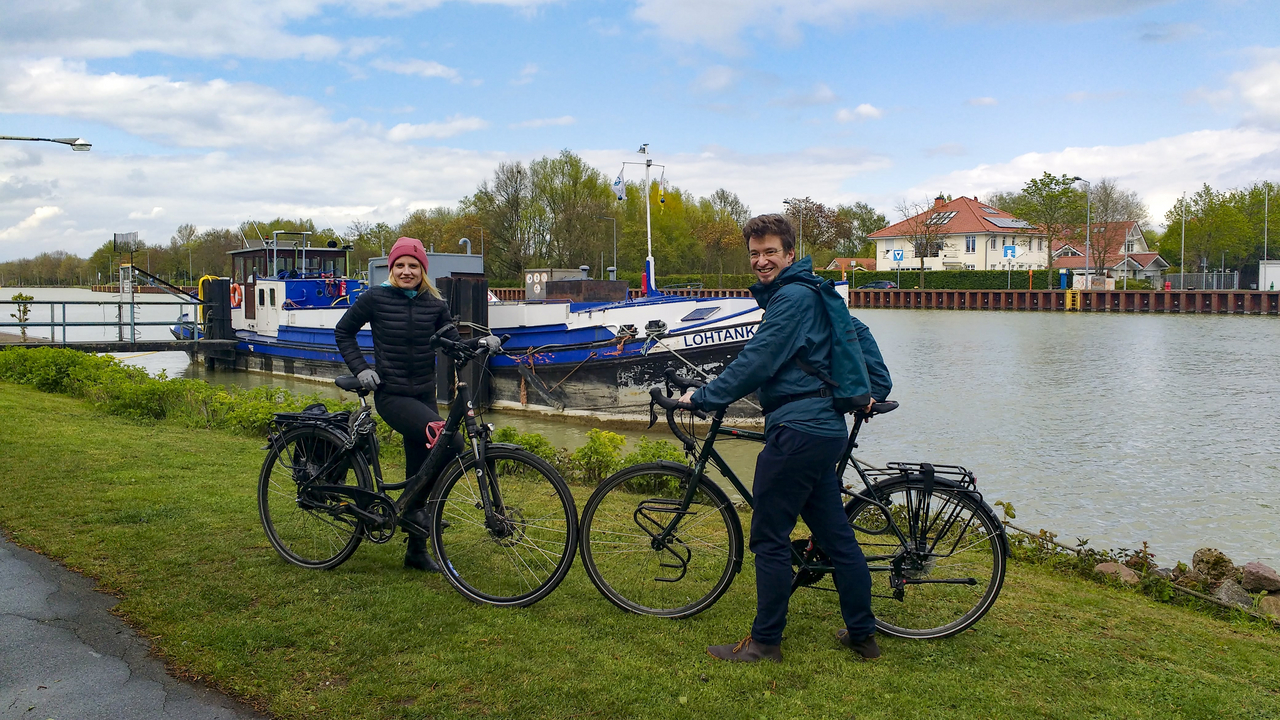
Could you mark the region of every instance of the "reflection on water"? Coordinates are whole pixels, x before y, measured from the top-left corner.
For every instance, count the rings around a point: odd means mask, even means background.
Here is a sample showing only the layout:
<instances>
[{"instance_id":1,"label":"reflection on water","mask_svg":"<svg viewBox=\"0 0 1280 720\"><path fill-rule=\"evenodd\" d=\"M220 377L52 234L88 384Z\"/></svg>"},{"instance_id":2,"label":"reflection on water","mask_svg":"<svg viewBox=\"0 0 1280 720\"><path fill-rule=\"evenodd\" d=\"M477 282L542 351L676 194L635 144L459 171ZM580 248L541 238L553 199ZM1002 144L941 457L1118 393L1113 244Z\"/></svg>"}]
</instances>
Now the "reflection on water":
<instances>
[{"instance_id":1,"label":"reflection on water","mask_svg":"<svg viewBox=\"0 0 1280 720\"><path fill-rule=\"evenodd\" d=\"M1018 509L1020 526L1054 530L1070 545L1080 536L1096 547L1132 547L1149 540L1163 565L1187 559L1198 546L1217 546L1238 562L1280 559L1280 452L1277 448L1276 390L1280 372L1280 320L1270 317L977 312L910 310L861 310L856 313L875 333L894 378L899 410L868 425L859 456L876 463L897 460L961 464L974 471L988 500L1009 499ZM333 398L342 394L331 385L250 373L206 373L178 353L158 353L131 359L149 370L249 386L266 383ZM488 413L488 421L543 433L557 444L574 448L584 443L589 426L507 413ZM750 478L758 445L739 441L723 446L741 477ZM646 432L652 437L671 439L663 423ZM647 431L617 430L633 441Z\"/></svg>"}]
</instances>

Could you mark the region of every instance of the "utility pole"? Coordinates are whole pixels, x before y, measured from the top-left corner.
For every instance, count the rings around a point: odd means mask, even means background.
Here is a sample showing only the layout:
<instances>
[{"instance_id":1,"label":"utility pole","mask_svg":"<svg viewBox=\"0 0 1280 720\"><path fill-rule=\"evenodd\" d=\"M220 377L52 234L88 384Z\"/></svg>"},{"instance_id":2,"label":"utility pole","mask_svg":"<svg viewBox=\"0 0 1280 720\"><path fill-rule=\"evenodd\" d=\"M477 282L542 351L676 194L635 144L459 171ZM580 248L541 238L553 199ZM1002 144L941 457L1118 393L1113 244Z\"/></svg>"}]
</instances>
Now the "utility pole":
<instances>
[{"instance_id":1,"label":"utility pole","mask_svg":"<svg viewBox=\"0 0 1280 720\"><path fill-rule=\"evenodd\" d=\"M1181 203L1182 216L1181 231L1180 268L1180 285L1179 290L1186 291L1185 282L1185 234L1186 212L1186 195L1184 191Z\"/></svg>"}]
</instances>

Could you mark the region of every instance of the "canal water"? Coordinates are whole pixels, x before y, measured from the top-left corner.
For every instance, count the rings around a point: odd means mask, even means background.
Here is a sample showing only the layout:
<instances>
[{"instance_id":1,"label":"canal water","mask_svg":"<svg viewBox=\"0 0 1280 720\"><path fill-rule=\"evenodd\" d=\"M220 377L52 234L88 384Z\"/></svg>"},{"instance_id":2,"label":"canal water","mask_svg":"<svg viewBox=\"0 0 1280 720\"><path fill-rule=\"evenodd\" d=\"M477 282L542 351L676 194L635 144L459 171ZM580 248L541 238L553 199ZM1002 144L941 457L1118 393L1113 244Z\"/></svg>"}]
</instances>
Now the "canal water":
<instances>
[{"instance_id":1,"label":"canal water","mask_svg":"<svg viewBox=\"0 0 1280 720\"><path fill-rule=\"evenodd\" d=\"M1223 549L1239 564L1255 559L1280 561L1280 321L1272 317L935 311L925 310L859 310L855 314L873 329L893 376L900 409L867 425L858 457L877 464L895 460L959 464L973 470L988 501L1007 500L1016 506L1019 526L1053 531L1070 546L1083 537L1093 548L1134 547L1148 540L1162 564L1188 559L1202 545ZM269 384L338 398L334 386L250 373L206 373L177 352L128 357L151 371L246 386ZM510 413L488 413L490 422L542 433L556 444L573 448L583 444L590 426ZM740 441L728 444L731 464L749 479L758 446ZM669 439L664 423L649 430L617 429L632 445L640 435Z\"/></svg>"}]
</instances>

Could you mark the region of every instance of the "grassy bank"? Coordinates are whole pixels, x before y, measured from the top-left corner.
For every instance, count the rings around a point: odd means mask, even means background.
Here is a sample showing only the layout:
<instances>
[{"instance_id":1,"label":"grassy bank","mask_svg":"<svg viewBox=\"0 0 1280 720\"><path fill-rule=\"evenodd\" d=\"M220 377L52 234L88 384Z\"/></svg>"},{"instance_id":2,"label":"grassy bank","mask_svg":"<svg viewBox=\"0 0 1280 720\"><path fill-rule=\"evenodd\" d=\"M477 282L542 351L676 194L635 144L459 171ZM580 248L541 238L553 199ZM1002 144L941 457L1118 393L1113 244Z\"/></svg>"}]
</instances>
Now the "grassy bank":
<instances>
[{"instance_id":1,"label":"grassy bank","mask_svg":"<svg viewBox=\"0 0 1280 720\"><path fill-rule=\"evenodd\" d=\"M0 524L17 540L96 578L122 598L119 611L147 634L175 669L209 681L282 717L391 718L515 717L670 718L741 717L833 718L1042 717L1280 718L1280 636L1251 624L1232 624L1030 565L1014 564L997 607L971 631L938 643L884 640L885 659L873 664L853 662L831 635L839 623L834 597L806 592L794 601L782 666L729 666L706 657L703 645L739 639L747 630L755 605L750 564L721 603L695 619L673 622L622 614L598 596L577 564L560 590L533 608L511 611L477 607L462 600L440 579L401 570L402 544L366 545L336 572L308 572L285 565L268 546L256 516L254 487L263 452L261 439L163 422L149 426L99 413L86 402L0 382Z\"/></svg>"}]
</instances>

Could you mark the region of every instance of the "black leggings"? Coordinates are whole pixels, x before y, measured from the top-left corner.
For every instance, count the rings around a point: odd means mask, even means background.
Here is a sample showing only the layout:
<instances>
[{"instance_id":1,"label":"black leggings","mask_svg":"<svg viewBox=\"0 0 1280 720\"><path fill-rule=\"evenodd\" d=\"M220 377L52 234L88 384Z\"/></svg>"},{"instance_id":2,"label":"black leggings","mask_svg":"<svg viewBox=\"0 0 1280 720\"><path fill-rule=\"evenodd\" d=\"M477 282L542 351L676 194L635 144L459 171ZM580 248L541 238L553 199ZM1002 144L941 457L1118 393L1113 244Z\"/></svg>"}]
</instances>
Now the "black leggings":
<instances>
[{"instance_id":1,"label":"black leggings","mask_svg":"<svg viewBox=\"0 0 1280 720\"><path fill-rule=\"evenodd\" d=\"M396 395L379 390L373 395L378 415L389 425L403 436L406 480L417 473L428 456L426 429L429 423L443 420L438 413L436 400L433 394L427 394L414 396ZM460 432L452 442L453 456L464 450L464 441ZM422 508L428 495L424 491L407 510Z\"/></svg>"}]
</instances>

